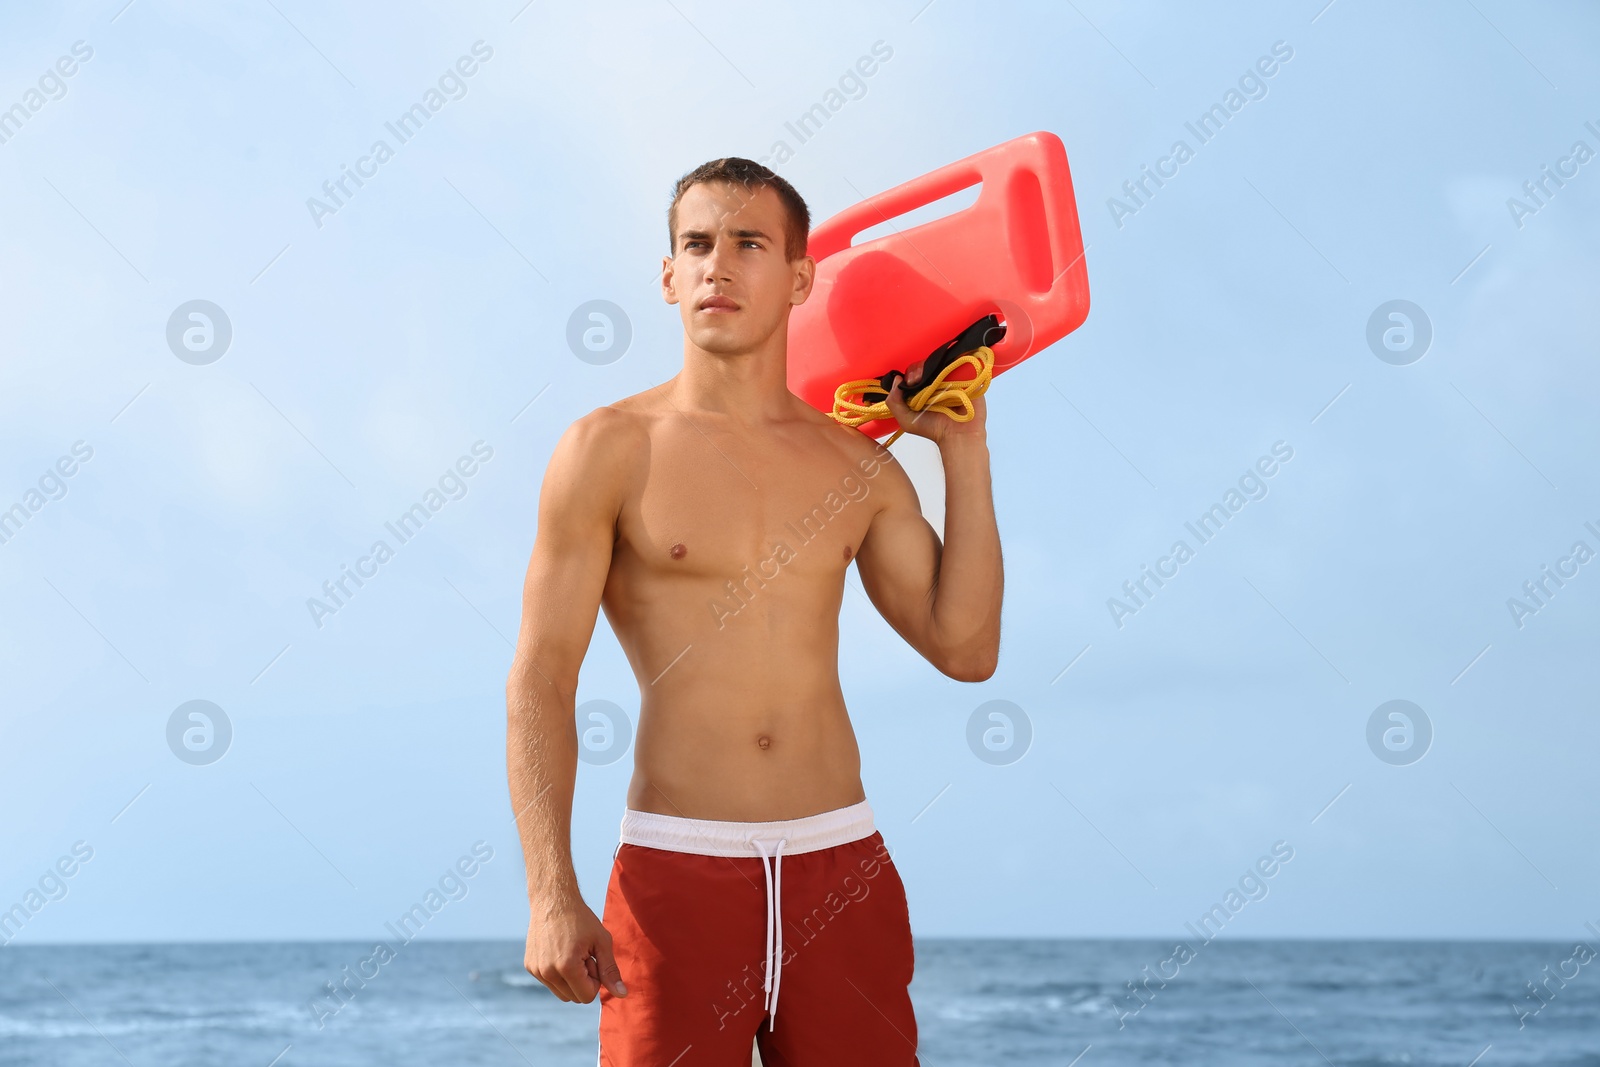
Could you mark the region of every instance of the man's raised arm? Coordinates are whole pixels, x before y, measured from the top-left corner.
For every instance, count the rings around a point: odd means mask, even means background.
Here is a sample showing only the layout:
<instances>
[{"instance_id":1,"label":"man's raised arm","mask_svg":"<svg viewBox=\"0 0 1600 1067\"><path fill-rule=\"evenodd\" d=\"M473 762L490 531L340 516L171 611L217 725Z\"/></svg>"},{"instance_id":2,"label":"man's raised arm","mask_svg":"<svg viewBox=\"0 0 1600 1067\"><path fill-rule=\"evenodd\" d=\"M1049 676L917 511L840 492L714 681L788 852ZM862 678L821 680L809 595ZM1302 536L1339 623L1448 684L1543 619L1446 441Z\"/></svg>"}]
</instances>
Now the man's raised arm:
<instances>
[{"instance_id":1,"label":"man's raised arm","mask_svg":"<svg viewBox=\"0 0 1600 1067\"><path fill-rule=\"evenodd\" d=\"M563 1000L589 1003L598 993L601 978L618 996L624 993L612 953L610 936L580 895L571 856L570 831L578 745L574 706L579 670L593 632L612 557L615 529L626 474L621 461L625 430L617 413L601 408L571 424L554 448L540 491L536 537L525 581L519 636L507 684L507 760L510 795L527 866L530 921L524 967Z\"/></svg>"},{"instance_id":2,"label":"man's raised arm","mask_svg":"<svg viewBox=\"0 0 1600 1067\"><path fill-rule=\"evenodd\" d=\"M914 487L898 462L889 457L877 479L885 501L875 516L856 555L859 574L870 600L894 629L943 674L961 681L980 682L994 675L998 662L1003 582L1001 549L993 503L984 396L973 398L974 418L960 424L939 413L910 411L897 380L887 402L905 432L932 439L940 448L946 491L944 543L921 513Z\"/></svg>"}]
</instances>

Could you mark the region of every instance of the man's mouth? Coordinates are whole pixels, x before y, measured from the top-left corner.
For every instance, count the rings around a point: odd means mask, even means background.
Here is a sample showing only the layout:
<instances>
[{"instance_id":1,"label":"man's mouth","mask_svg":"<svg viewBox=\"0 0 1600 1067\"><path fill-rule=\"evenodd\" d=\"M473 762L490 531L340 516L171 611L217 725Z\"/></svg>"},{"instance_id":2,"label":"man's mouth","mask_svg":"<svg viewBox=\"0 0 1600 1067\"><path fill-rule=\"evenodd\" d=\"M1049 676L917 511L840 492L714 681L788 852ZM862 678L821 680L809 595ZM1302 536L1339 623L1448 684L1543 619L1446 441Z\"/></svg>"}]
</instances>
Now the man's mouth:
<instances>
[{"instance_id":1,"label":"man's mouth","mask_svg":"<svg viewBox=\"0 0 1600 1067\"><path fill-rule=\"evenodd\" d=\"M699 306L699 310L703 312L722 313L729 313L739 310L738 305L729 298L722 296L712 296L703 300Z\"/></svg>"}]
</instances>

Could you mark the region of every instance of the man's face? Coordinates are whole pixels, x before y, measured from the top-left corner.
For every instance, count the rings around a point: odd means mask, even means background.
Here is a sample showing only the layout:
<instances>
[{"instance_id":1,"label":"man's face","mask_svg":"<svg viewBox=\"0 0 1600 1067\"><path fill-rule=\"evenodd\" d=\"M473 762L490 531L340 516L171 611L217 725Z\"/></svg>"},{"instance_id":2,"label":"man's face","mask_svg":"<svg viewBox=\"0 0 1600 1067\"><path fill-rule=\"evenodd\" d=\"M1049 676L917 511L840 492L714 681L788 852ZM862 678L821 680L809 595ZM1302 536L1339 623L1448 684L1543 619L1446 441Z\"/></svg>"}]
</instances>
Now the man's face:
<instances>
[{"instance_id":1,"label":"man's face","mask_svg":"<svg viewBox=\"0 0 1600 1067\"><path fill-rule=\"evenodd\" d=\"M679 305L686 336L703 351L733 356L754 350L787 325L788 308L804 302L811 289L815 263L808 255L792 263L785 260L785 217L779 197L769 186L752 192L732 182L711 182L692 185L679 201L673 256L663 262L663 295L667 302Z\"/></svg>"}]
</instances>

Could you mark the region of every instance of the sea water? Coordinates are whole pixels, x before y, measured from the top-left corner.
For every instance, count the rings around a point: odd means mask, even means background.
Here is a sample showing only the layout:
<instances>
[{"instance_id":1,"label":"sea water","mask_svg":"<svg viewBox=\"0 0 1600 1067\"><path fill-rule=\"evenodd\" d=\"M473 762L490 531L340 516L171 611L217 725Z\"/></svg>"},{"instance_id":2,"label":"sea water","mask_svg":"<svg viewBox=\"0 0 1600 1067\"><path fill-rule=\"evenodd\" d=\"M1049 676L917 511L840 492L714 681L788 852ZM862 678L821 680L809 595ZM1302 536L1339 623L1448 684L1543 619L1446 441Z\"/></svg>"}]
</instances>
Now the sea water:
<instances>
[{"instance_id":1,"label":"sea water","mask_svg":"<svg viewBox=\"0 0 1600 1067\"><path fill-rule=\"evenodd\" d=\"M1570 944L1522 942L1256 941L1217 939L1174 958L1174 941L918 940L913 992L924 1067L1100 1067L1112 1064L1230 1065L1411 1065L1415 1067L1600 1066L1600 960ZM417 942L379 966L357 967L373 947L355 942L0 947L0 1067L76 1067L80 1065L233 1065L460 1064L594 1067L598 1006L560 1002L521 969L521 942ZM342 1001L330 1001L325 984L363 972L374 975Z\"/></svg>"}]
</instances>

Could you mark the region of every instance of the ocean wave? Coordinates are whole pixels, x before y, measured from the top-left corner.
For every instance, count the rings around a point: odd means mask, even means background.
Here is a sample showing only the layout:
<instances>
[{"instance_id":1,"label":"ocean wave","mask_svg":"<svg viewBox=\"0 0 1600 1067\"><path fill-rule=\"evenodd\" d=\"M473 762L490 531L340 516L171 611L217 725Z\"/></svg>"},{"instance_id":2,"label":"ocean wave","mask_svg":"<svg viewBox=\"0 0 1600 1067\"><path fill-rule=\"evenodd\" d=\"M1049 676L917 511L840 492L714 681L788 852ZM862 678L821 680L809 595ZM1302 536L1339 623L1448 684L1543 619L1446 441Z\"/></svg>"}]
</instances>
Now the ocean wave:
<instances>
[{"instance_id":1,"label":"ocean wave","mask_svg":"<svg viewBox=\"0 0 1600 1067\"><path fill-rule=\"evenodd\" d=\"M515 988L545 988L539 980L525 971L502 971L497 973L496 977L501 984Z\"/></svg>"},{"instance_id":2,"label":"ocean wave","mask_svg":"<svg viewBox=\"0 0 1600 1067\"><path fill-rule=\"evenodd\" d=\"M928 1009L939 1018L954 1022L991 1022L1004 1018L1035 1020L1041 1012L1083 1015L1101 1015L1115 1013L1112 998L1101 992L1073 999L1051 994L1030 996L966 998L930 1004Z\"/></svg>"}]
</instances>

